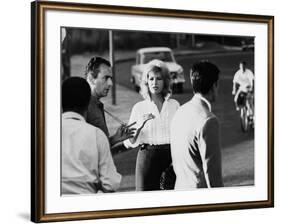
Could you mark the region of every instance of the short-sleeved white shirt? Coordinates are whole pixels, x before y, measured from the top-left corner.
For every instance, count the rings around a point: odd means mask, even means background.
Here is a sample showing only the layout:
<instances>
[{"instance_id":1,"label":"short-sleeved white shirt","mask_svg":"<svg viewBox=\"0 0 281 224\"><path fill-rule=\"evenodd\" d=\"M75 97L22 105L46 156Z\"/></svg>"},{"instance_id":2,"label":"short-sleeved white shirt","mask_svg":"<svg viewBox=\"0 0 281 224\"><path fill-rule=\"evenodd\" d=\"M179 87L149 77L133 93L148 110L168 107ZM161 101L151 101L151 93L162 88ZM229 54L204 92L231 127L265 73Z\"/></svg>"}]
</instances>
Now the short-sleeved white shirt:
<instances>
[{"instance_id":1,"label":"short-sleeved white shirt","mask_svg":"<svg viewBox=\"0 0 281 224\"><path fill-rule=\"evenodd\" d=\"M253 72L249 69L245 69L245 71L244 73L242 69L239 69L235 74L234 76L233 83L237 83L241 86L238 88L242 91L248 92L247 91L247 86L253 87L254 76Z\"/></svg>"},{"instance_id":2,"label":"short-sleeved white shirt","mask_svg":"<svg viewBox=\"0 0 281 224\"><path fill-rule=\"evenodd\" d=\"M103 132L103 131L85 122L85 119L80 114L73 112L66 112L62 114L62 194L80 194L97 193L98 189L94 186L101 186L103 191L116 191L120 184L121 180L121 175L116 170L110 150L108 139Z\"/></svg>"}]
</instances>

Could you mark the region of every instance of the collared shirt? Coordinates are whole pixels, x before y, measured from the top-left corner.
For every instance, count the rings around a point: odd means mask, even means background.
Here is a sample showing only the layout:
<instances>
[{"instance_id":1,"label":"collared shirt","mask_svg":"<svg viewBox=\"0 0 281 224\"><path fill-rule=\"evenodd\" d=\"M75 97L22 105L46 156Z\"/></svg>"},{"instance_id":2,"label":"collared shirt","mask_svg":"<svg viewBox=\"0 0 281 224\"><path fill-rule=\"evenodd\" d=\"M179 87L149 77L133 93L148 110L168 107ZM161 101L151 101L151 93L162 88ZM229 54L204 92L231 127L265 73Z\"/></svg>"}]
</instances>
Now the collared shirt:
<instances>
[{"instance_id":1,"label":"collared shirt","mask_svg":"<svg viewBox=\"0 0 281 224\"><path fill-rule=\"evenodd\" d=\"M194 188L219 187L223 186L222 177L221 152L220 143L219 123L217 117L212 112L208 101L200 95L195 95L190 101L180 107L173 118L171 126L171 147L172 161L176 177L175 190L186 190Z\"/></svg>"},{"instance_id":2,"label":"collared shirt","mask_svg":"<svg viewBox=\"0 0 281 224\"><path fill-rule=\"evenodd\" d=\"M197 98L201 99L204 103L205 102L207 106L209 111L211 112L212 110L211 103L204 97L199 93L197 93L193 96L196 98Z\"/></svg>"},{"instance_id":3,"label":"collared shirt","mask_svg":"<svg viewBox=\"0 0 281 224\"><path fill-rule=\"evenodd\" d=\"M160 113L155 103L149 99L139 102L135 104L131 112L129 123L137 122L137 124L133 127L137 128L141 126L143 122L143 115L152 113L155 117L154 119L147 121L147 122L141 131L136 141L133 145L129 140L124 141L124 145L128 148L129 147L136 147L141 144L144 143L152 145L156 145L169 144L170 142L170 124L173 117L175 113L179 107L179 103L175 100L166 98L164 102Z\"/></svg>"},{"instance_id":4,"label":"collared shirt","mask_svg":"<svg viewBox=\"0 0 281 224\"><path fill-rule=\"evenodd\" d=\"M98 100L95 96L91 96L90 102L87 113L87 117L86 121L94 126L99 128L104 132L107 137L109 137L109 133L105 118L104 110L104 106L102 102Z\"/></svg>"},{"instance_id":5,"label":"collared shirt","mask_svg":"<svg viewBox=\"0 0 281 224\"><path fill-rule=\"evenodd\" d=\"M116 191L120 184L121 179L121 175L117 173L110 150L108 139L101 130L85 122L85 119L77 113L73 112L66 112L62 114L62 194L84 194L95 193L99 190L106 192Z\"/></svg>"},{"instance_id":6,"label":"collared shirt","mask_svg":"<svg viewBox=\"0 0 281 224\"><path fill-rule=\"evenodd\" d=\"M241 86L238 88L242 91L247 92L247 86L251 87L253 86L254 76L254 75L250 69L245 69L244 73L243 70L239 69L235 74L234 76L233 83L237 83Z\"/></svg>"}]
</instances>

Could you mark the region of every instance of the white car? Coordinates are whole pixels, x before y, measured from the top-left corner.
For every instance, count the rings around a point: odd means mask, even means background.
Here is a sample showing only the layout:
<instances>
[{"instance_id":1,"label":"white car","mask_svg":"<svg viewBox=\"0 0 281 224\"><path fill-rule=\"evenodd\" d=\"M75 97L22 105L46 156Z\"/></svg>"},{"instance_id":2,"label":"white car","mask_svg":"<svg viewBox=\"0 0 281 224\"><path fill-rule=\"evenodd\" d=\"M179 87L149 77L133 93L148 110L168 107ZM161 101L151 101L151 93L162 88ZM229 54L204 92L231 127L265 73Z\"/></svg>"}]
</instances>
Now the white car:
<instances>
[{"instance_id":1,"label":"white car","mask_svg":"<svg viewBox=\"0 0 281 224\"><path fill-rule=\"evenodd\" d=\"M135 87L136 91L139 91L143 72L147 65L147 63L154 59L158 59L164 62L167 66L170 72L173 90L177 92L182 92L183 90L183 85L185 81L183 67L178 64L177 63L174 57L173 53L171 49L166 47L151 47L147 48L142 48L137 51L136 56L136 64L132 66L131 71L131 81Z\"/></svg>"}]
</instances>

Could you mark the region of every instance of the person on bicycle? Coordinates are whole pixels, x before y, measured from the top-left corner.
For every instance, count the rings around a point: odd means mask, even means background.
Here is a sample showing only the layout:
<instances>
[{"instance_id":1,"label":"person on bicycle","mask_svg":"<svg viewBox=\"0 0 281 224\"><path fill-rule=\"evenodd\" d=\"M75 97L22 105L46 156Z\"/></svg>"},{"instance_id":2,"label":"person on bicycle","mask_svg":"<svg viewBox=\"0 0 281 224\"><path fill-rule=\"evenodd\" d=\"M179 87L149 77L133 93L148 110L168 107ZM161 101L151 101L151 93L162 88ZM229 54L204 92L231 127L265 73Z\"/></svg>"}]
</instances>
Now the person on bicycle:
<instances>
[{"instance_id":1,"label":"person on bicycle","mask_svg":"<svg viewBox=\"0 0 281 224\"><path fill-rule=\"evenodd\" d=\"M252 71L250 69L246 68L246 63L247 62L243 61L239 63L239 70L235 73L233 81L233 86L232 95L234 95L234 100L237 112L241 107L245 106L246 99L248 95L249 94L253 96L254 80L254 75ZM253 110L254 106L253 104L253 100L250 100L250 107L252 111L249 112L253 115Z\"/></svg>"}]
</instances>

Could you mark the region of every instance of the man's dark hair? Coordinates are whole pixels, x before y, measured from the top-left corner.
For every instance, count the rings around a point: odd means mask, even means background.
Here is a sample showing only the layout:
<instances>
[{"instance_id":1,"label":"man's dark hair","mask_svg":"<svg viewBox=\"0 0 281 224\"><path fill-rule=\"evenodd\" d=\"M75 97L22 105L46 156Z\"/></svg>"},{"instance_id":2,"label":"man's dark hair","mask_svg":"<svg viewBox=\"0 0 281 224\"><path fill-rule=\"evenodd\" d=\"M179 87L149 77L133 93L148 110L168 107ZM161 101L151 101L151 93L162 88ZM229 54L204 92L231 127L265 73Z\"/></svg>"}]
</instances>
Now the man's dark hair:
<instances>
[{"instance_id":1,"label":"man's dark hair","mask_svg":"<svg viewBox=\"0 0 281 224\"><path fill-rule=\"evenodd\" d=\"M92 57L89 62L87 66L86 67L85 75L87 75L89 73L91 74L93 78L97 78L98 74L100 71L100 65L103 64L108 65L106 66L111 67L111 65L109 61L101 57Z\"/></svg>"},{"instance_id":2,"label":"man's dark hair","mask_svg":"<svg viewBox=\"0 0 281 224\"><path fill-rule=\"evenodd\" d=\"M72 111L80 113L86 110L87 110L89 103L91 95L91 90L89 85L85 79L80 77L70 77L63 82L62 87L62 104L63 112Z\"/></svg>"},{"instance_id":3,"label":"man's dark hair","mask_svg":"<svg viewBox=\"0 0 281 224\"><path fill-rule=\"evenodd\" d=\"M202 61L195 63L192 67L190 72L190 76L193 89L195 93L207 94L211 89L214 84L218 82L220 70L217 67L217 66L207 61Z\"/></svg>"}]
</instances>

